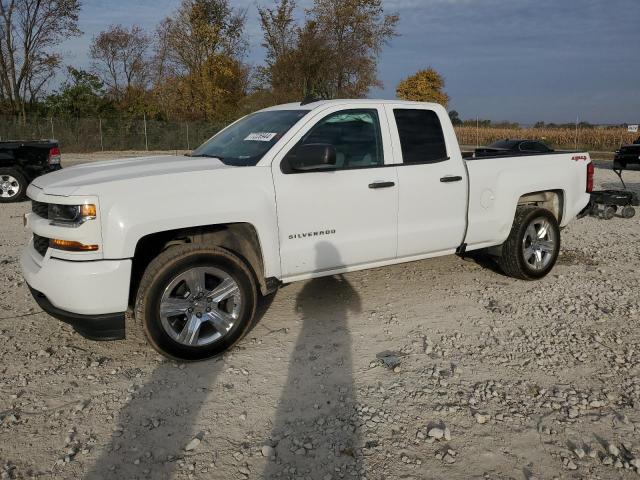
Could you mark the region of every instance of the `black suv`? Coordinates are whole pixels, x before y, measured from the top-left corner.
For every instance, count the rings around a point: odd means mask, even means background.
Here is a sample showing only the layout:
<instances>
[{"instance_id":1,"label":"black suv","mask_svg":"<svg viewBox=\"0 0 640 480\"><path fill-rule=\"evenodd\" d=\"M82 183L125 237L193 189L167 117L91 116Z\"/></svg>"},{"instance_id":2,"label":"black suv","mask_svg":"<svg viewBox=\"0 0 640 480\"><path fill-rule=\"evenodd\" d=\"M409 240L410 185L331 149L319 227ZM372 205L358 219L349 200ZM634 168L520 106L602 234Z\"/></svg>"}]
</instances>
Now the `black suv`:
<instances>
[{"instance_id":1,"label":"black suv","mask_svg":"<svg viewBox=\"0 0 640 480\"><path fill-rule=\"evenodd\" d=\"M14 141L0 142L0 203L5 203L21 201L25 198L28 184L35 178L46 173L60 169L61 154L57 141L51 140L43 140L39 141Z\"/></svg>"},{"instance_id":2,"label":"black suv","mask_svg":"<svg viewBox=\"0 0 640 480\"><path fill-rule=\"evenodd\" d=\"M614 159L614 169L626 169L628 164L640 164L640 136L634 143L629 145L623 146L616 153Z\"/></svg>"}]
</instances>

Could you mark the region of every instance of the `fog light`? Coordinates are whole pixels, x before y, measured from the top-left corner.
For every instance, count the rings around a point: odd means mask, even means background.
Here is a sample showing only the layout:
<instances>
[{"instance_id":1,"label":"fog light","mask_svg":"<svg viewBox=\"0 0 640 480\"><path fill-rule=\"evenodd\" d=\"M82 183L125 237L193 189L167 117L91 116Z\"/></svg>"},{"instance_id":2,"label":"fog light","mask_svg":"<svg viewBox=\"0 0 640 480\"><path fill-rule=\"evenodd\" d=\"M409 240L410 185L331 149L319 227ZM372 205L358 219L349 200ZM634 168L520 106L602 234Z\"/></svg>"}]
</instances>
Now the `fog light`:
<instances>
[{"instance_id":1,"label":"fog light","mask_svg":"<svg viewBox=\"0 0 640 480\"><path fill-rule=\"evenodd\" d=\"M49 246L56 249L68 251L98 251L98 245L86 245L79 242L73 241L64 240L56 239L50 239Z\"/></svg>"}]
</instances>

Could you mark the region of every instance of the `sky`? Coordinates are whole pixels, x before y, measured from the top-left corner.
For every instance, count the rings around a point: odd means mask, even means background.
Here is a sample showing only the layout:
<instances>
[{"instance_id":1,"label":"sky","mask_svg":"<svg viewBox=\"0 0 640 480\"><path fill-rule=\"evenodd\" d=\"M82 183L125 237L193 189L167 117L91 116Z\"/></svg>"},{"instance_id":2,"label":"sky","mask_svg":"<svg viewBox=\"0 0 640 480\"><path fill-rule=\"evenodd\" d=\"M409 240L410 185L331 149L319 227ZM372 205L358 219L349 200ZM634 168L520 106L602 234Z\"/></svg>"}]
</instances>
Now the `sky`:
<instances>
[{"instance_id":1,"label":"sky","mask_svg":"<svg viewBox=\"0 0 640 480\"><path fill-rule=\"evenodd\" d=\"M384 0L385 11L399 14L398 35L384 49L379 60L379 76L385 87L370 91L369 98L395 98L395 88L399 80L431 65L444 76L451 109L457 110L463 119L477 118L533 124L538 121L562 123L579 120L594 123L640 123L640 0ZM67 40L62 46L66 64L89 68L88 50L92 37L112 24L139 25L152 32L158 22L175 11L181 0L84 0L79 23L84 36ZM257 10L257 4L269 5L272 0L230 0L233 7L247 9L246 34L250 45L246 61L254 65L260 64L263 56ZM298 15L302 17L304 8L313 0L298 0Z\"/></svg>"}]
</instances>

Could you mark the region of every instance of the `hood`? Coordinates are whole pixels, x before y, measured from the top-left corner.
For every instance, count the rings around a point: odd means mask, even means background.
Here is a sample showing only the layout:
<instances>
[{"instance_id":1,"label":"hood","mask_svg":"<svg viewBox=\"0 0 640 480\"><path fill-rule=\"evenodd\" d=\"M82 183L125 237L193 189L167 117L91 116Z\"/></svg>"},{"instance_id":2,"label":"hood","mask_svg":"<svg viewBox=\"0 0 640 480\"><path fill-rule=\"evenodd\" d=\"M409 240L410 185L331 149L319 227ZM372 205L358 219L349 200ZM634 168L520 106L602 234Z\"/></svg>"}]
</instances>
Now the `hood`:
<instances>
[{"instance_id":1,"label":"hood","mask_svg":"<svg viewBox=\"0 0 640 480\"><path fill-rule=\"evenodd\" d=\"M190 172L209 171L227 168L231 168L215 158L178 156L165 155L122 159L88 163L61 169L37 178L31 183L48 194L66 196L76 194L93 194L91 187L102 184L148 177L180 174Z\"/></svg>"}]
</instances>

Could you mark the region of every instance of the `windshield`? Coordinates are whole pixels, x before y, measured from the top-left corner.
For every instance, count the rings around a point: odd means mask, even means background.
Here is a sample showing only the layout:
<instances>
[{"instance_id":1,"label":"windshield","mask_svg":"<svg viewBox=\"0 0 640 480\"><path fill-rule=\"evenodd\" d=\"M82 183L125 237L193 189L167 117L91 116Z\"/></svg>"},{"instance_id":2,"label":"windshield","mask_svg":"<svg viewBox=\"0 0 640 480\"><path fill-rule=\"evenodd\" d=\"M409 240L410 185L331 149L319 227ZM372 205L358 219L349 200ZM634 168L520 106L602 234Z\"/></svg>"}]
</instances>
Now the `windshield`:
<instances>
[{"instance_id":1,"label":"windshield","mask_svg":"<svg viewBox=\"0 0 640 480\"><path fill-rule=\"evenodd\" d=\"M227 165L242 166L255 166L260 160L283 135L296 123L310 111L308 110L276 110L256 113L249 115L215 136L196 149L191 156L213 157L217 158Z\"/></svg>"}]
</instances>

